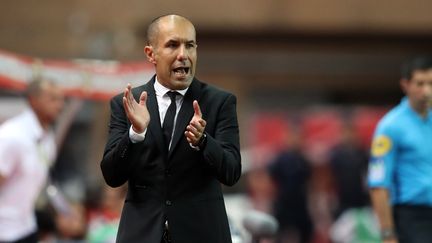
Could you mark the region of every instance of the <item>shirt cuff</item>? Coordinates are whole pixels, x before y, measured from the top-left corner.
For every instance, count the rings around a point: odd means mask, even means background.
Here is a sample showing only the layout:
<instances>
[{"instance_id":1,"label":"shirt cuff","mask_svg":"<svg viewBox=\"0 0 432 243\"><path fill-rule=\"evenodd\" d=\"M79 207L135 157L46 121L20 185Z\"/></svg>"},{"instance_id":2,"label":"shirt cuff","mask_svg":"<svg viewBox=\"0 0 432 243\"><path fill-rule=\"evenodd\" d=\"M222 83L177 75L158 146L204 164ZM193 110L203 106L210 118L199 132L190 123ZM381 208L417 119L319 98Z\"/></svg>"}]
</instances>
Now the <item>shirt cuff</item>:
<instances>
[{"instance_id":1,"label":"shirt cuff","mask_svg":"<svg viewBox=\"0 0 432 243\"><path fill-rule=\"evenodd\" d=\"M199 144L195 146L191 143L189 143L190 147L197 151L200 151L203 147L204 146L205 146L207 139L207 134L205 133L203 133L202 137L200 139Z\"/></svg>"},{"instance_id":2,"label":"shirt cuff","mask_svg":"<svg viewBox=\"0 0 432 243\"><path fill-rule=\"evenodd\" d=\"M137 143L143 141L145 138L146 133L147 129L143 130L145 131L141 133L136 133L133 129L131 124L131 126L129 130L129 137L132 143Z\"/></svg>"},{"instance_id":3,"label":"shirt cuff","mask_svg":"<svg viewBox=\"0 0 432 243\"><path fill-rule=\"evenodd\" d=\"M201 151L200 150L199 146L195 146L191 144L193 143L189 143L190 147L195 150L197 151Z\"/></svg>"}]
</instances>

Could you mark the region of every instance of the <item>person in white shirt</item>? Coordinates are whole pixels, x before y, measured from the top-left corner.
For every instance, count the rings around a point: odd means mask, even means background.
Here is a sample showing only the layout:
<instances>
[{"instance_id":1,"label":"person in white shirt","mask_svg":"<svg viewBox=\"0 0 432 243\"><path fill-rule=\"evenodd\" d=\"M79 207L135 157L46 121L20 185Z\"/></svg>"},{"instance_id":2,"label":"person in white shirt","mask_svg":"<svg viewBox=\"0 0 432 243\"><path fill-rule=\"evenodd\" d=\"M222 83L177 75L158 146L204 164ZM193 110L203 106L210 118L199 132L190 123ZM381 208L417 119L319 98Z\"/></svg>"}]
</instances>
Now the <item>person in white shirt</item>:
<instances>
[{"instance_id":1,"label":"person in white shirt","mask_svg":"<svg viewBox=\"0 0 432 243\"><path fill-rule=\"evenodd\" d=\"M17 116L5 121L0 127L0 242L38 242L36 219L34 214L36 201L46 182L49 168L55 159L57 148L52 126L63 108L64 98L62 89L49 80L43 79L35 79L29 83L26 92L26 98L30 107Z\"/></svg>"}]
</instances>

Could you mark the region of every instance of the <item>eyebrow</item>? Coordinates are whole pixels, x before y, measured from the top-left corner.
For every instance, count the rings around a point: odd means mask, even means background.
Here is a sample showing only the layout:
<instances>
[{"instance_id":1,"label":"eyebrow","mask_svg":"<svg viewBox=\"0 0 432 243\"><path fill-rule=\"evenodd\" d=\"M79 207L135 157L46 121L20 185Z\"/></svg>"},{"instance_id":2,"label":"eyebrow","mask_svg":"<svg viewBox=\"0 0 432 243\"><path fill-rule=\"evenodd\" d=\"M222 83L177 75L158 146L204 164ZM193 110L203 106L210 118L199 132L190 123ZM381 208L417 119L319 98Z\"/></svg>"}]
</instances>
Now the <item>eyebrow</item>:
<instances>
[{"instance_id":1,"label":"eyebrow","mask_svg":"<svg viewBox=\"0 0 432 243\"><path fill-rule=\"evenodd\" d=\"M173 39L169 39L169 40L165 42L167 43L173 42L186 43L195 43L196 45L196 41L194 40L187 40L178 38L174 38Z\"/></svg>"}]
</instances>

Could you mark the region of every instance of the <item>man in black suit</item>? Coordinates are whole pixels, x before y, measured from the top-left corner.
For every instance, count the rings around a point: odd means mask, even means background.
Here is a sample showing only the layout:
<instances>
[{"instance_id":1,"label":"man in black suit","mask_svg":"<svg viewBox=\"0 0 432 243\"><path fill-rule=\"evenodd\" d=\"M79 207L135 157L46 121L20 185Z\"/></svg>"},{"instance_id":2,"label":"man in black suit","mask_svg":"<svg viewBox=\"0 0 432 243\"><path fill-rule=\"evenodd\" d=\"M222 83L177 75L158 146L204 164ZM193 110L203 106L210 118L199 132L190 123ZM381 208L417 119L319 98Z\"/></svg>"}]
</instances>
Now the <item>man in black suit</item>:
<instances>
[{"instance_id":1,"label":"man in black suit","mask_svg":"<svg viewBox=\"0 0 432 243\"><path fill-rule=\"evenodd\" d=\"M103 175L108 185L116 188L128 181L128 191L122 214L116 242L134 242L157 243L163 242L184 243L224 243L231 242L229 227L220 183L230 186L238 182L241 172L241 160L239 148L239 131L236 112L236 96L201 82L194 77L197 57L196 33L193 24L186 18L176 15L165 15L154 20L149 26L147 32L147 45L144 50L148 60L155 65L156 74L147 84L134 88L128 85L124 92L111 100L111 116L108 140L101 165Z\"/></svg>"}]
</instances>

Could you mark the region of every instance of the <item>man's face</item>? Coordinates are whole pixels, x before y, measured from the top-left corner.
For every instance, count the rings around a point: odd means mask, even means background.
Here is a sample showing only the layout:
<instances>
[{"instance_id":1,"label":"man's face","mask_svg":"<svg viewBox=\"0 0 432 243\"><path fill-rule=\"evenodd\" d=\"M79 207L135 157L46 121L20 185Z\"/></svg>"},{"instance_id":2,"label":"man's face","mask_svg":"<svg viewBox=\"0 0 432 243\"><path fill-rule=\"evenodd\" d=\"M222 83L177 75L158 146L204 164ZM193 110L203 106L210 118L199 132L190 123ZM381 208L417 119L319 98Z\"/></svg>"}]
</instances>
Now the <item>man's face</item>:
<instances>
[{"instance_id":1,"label":"man's face","mask_svg":"<svg viewBox=\"0 0 432 243\"><path fill-rule=\"evenodd\" d=\"M197 58L197 48L195 30L193 25L187 20L182 18L169 16L161 19L158 25L158 31L156 34L154 39L150 45L145 47L145 52L149 60L155 65L158 81L164 86L173 90L182 90L188 87L191 83L195 74L195 70Z\"/></svg>"},{"instance_id":2,"label":"man's face","mask_svg":"<svg viewBox=\"0 0 432 243\"><path fill-rule=\"evenodd\" d=\"M431 107L432 97L432 68L427 70L417 70L413 72L411 80L402 81L402 86L404 90L409 98L411 104L417 108L424 109Z\"/></svg>"},{"instance_id":3,"label":"man's face","mask_svg":"<svg viewBox=\"0 0 432 243\"><path fill-rule=\"evenodd\" d=\"M31 105L41 121L47 125L54 123L57 118L62 110L64 103L64 96L62 90L57 86L50 83L44 83L41 88L40 93L30 98Z\"/></svg>"}]
</instances>

